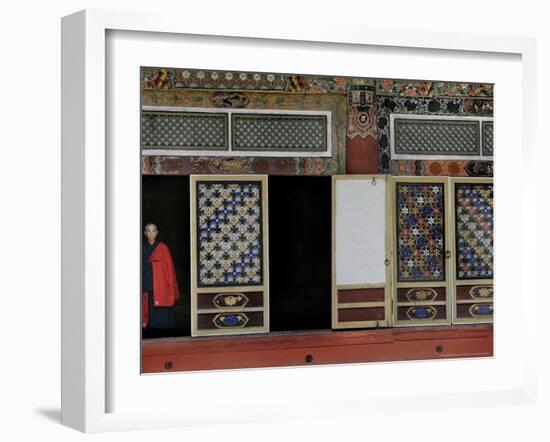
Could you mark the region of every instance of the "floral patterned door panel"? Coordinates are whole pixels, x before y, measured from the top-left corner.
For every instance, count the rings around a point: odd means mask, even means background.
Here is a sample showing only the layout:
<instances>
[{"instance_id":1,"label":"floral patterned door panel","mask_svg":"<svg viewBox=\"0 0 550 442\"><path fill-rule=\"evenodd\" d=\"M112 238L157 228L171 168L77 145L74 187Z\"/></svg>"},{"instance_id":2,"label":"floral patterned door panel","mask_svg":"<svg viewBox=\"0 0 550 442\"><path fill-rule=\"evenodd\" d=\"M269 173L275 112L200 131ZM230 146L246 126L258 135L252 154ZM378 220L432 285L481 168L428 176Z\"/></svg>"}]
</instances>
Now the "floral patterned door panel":
<instances>
[{"instance_id":1,"label":"floral patterned door panel","mask_svg":"<svg viewBox=\"0 0 550 442\"><path fill-rule=\"evenodd\" d=\"M191 175L191 281L192 336L258 333L269 331L268 256L267 225L267 175Z\"/></svg>"},{"instance_id":2,"label":"floral patterned door panel","mask_svg":"<svg viewBox=\"0 0 550 442\"><path fill-rule=\"evenodd\" d=\"M447 224L448 217L447 190L447 178L420 178L394 177L392 185L395 227L394 248L394 322L395 326L451 324L449 287L450 275L450 245Z\"/></svg>"},{"instance_id":3,"label":"floral patterned door panel","mask_svg":"<svg viewBox=\"0 0 550 442\"><path fill-rule=\"evenodd\" d=\"M451 190L453 201L453 206L452 210L455 253L453 257L454 270L453 287L453 323L475 323L492 322L493 318L493 208L494 204L493 193L493 178L481 179L451 178Z\"/></svg>"},{"instance_id":4,"label":"floral patterned door panel","mask_svg":"<svg viewBox=\"0 0 550 442\"><path fill-rule=\"evenodd\" d=\"M387 222L389 209L387 194L387 178L382 175L334 175L332 181L333 203L333 246L332 263L333 267L332 284L332 329L384 327L391 326L390 258L389 253L390 236Z\"/></svg>"}]
</instances>

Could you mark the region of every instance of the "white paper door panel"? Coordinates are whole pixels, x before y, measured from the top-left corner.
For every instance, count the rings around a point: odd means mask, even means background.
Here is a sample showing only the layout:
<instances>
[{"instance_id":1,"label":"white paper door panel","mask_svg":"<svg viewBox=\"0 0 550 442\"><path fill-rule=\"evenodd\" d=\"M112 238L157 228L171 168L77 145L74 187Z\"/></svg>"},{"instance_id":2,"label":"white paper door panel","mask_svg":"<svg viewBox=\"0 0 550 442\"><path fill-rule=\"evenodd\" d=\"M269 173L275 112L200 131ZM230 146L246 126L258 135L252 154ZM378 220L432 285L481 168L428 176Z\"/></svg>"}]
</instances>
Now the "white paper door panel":
<instances>
[{"instance_id":1,"label":"white paper door panel","mask_svg":"<svg viewBox=\"0 0 550 442\"><path fill-rule=\"evenodd\" d=\"M336 278L336 285L386 283L385 252L386 204L386 182L382 179L377 179L373 185L373 178L355 179L342 179L335 181L336 189L335 199L336 209L335 226L336 242L335 246Z\"/></svg>"}]
</instances>

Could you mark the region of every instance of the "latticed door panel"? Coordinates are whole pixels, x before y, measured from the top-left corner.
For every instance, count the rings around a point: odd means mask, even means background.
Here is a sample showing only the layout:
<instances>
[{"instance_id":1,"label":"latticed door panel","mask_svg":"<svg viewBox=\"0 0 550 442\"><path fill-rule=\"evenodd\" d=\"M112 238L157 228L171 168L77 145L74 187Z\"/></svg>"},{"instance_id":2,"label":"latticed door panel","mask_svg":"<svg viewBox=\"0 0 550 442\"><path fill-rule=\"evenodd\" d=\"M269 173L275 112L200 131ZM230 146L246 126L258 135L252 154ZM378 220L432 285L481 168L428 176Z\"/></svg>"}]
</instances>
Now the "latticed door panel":
<instances>
[{"instance_id":1,"label":"latticed door panel","mask_svg":"<svg viewBox=\"0 0 550 442\"><path fill-rule=\"evenodd\" d=\"M394 324L398 326L450 324L451 320L449 283L450 279L450 261L451 253L448 226L448 202L447 191L448 187L446 178L409 177L394 177L392 181L392 196L394 231L394 276L393 280Z\"/></svg>"},{"instance_id":2,"label":"latticed door panel","mask_svg":"<svg viewBox=\"0 0 550 442\"><path fill-rule=\"evenodd\" d=\"M493 229L494 215L493 178L481 179L451 178L452 210L453 242L455 249L453 256L454 271L453 280L453 323L474 323L493 322L493 300L494 296L493 281Z\"/></svg>"},{"instance_id":3,"label":"latticed door panel","mask_svg":"<svg viewBox=\"0 0 550 442\"><path fill-rule=\"evenodd\" d=\"M267 221L267 175L234 175L230 176L210 175L191 176L191 270L192 336L269 332L269 326L269 288Z\"/></svg>"}]
</instances>

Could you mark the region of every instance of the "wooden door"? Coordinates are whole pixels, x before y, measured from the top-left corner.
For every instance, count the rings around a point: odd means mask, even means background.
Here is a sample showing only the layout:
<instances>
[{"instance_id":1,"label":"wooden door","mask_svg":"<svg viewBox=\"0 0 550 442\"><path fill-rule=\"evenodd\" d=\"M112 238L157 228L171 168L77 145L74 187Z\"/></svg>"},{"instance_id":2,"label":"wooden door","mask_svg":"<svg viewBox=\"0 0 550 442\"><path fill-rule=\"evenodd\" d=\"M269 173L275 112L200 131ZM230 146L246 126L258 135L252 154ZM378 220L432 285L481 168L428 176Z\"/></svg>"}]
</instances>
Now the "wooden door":
<instances>
[{"instance_id":1,"label":"wooden door","mask_svg":"<svg viewBox=\"0 0 550 442\"><path fill-rule=\"evenodd\" d=\"M493 321L493 209L494 204L493 193L493 178L451 178L452 214L452 225L454 250L453 257L453 323L485 323Z\"/></svg>"},{"instance_id":2,"label":"wooden door","mask_svg":"<svg viewBox=\"0 0 550 442\"><path fill-rule=\"evenodd\" d=\"M390 238L387 221L389 217L389 204L386 191L387 179L382 175L334 175L332 182L333 213L332 218L332 329L386 327L391 326L390 253Z\"/></svg>"},{"instance_id":3,"label":"wooden door","mask_svg":"<svg viewBox=\"0 0 550 442\"><path fill-rule=\"evenodd\" d=\"M191 318L192 336L216 335L230 335L269 332L268 212L268 184L266 175L193 175L190 181L191 207Z\"/></svg>"},{"instance_id":4,"label":"wooden door","mask_svg":"<svg viewBox=\"0 0 550 442\"><path fill-rule=\"evenodd\" d=\"M430 325L451 324L450 263L452 253L448 226L449 212L448 179L437 177L393 177L391 187L394 236L393 289L394 310L393 315L394 325L399 326Z\"/></svg>"}]
</instances>

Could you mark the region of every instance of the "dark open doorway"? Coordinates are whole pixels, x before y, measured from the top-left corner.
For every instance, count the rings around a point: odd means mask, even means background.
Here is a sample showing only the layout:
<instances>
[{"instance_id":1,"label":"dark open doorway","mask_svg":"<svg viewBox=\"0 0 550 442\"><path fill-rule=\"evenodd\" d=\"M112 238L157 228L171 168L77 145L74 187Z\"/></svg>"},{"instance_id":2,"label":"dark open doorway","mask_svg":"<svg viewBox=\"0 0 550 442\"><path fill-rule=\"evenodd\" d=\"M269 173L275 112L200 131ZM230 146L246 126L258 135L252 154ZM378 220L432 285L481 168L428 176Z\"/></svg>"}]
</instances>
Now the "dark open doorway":
<instances>
[{"instance_id":1,"label":"dark open doorway","mask_svg":"<svg viewBox=\"0 0 550 442\"><path fill-rule=\"evenodd\" d=\"M270 326L272 331L331 329L331 177L287 176L269 176L269 241L270 295Z\"/></svg>"},{"instance_id":2,"label":"dark open doorway","mask_svg":"<svg viewBox=\"0 0 550 442\"><path fill-rule=\"evenodd\" d=\"M189 176L142 176L142 228L148 223L154 223L158 226L159 234L158 239L166 243L172 255L181 296L174 308L176 329L142 329L142 335L144 339L151 338L185 336L190 336L190 215Z\"/></svg>"}]
</instances>

